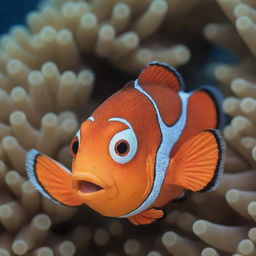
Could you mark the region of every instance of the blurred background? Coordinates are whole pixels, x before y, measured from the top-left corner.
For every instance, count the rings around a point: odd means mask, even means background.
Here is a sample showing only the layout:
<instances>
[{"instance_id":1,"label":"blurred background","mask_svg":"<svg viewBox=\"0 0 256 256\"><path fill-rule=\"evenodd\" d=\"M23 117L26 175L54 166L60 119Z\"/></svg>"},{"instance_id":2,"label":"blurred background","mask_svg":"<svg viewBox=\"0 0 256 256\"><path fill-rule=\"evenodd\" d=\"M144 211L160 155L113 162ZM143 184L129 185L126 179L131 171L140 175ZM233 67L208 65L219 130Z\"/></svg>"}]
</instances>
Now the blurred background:
<instances>
[{"instance_id":1,"label":"blurred background","mask_svg":"<svg viewBox=\"0 0 256 256\"><path fill-rule=\"evenodd\" d=\"M25 15L30 11L36 8L39 2L39 0L4 0L0 1L0 34L2 34L8 32L9 28L14 25L19 24L25 24Z\"/></svg>"},{"instance_id":2,"label":"blurred background","mask_svg":"<svg viewBox=\"0 0 256 256\"><path fill-rule=\"evenodd\" d=\"M217 85L217 83L213 77L211 73L206 70L209 66L204 64L209 64L214 65L221 62L232 63L237 61L236 56L219 46L214 45L210 43L205 40L202 40L200 45L189 45L192 50L194 49L197 53L196 55L192 55L192 57L188 64L177 69L183 74L187 85L187 89L191 90L203 84L208 84ZM0 2L0 36L8 32L12 26L26 23L25 18L26 14L31 11L37 9L39 3L43 0L5 0ZM115 88L109 92L109 96L117 89ZM187 33L188 35L192 32L188 31L184 33ZM200 56L197 54L200 53ZM204 42L202 45L202 41ZM199 51L198 46L200 49Z\"/></svg>"}]
</instances>

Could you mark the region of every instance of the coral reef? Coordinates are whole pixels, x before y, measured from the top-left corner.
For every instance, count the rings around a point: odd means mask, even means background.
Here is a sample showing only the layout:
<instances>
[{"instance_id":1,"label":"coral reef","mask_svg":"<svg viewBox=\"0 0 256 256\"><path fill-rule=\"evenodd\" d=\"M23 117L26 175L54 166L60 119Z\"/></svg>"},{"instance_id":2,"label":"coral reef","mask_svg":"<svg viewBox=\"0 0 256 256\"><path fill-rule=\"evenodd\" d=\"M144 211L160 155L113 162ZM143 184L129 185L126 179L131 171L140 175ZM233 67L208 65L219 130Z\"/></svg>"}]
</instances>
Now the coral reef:
<instances>
[{"instance_id":1,"label":"coral reef","mask_svg":"<svg viewBox=\"0 0 256 256\"><path fill-rule=\"evenodd\" d=\"M0 40L0 194L0 255L32 255L36 256L103 255L109 256L122 255L142 255L153 256L170 255L179 256L256 255L256 230L255 226L256 214L256 174L255 170L256 152L256 79L255 75L256 35L256 5L254 0L218 0L214 1L184 0L143 0L139 1L95 0L91 1L73 0L49 0L42 3L38 11L33 11L27 15L27 26L16 26ZM223 108L232 118L231 123L224 128L224 136L229 145L225 167L225 172L216 191L204 194L189 194L186 201L169 204L167 218L158 223L143 227L135 227L123 220L105 218L96 214L86 207L72 208L56 205L41 197L27 180L24 168L25 152L32 147L55 158L66 166L70 166L69 143L81 123L98 103L129 80L148 62L152 60L164 61L176 67L186 64L195 55L200 55L206 42L203 36L208 40L234 52L239 60L236 64L215 63L209 67L226 95ZM90 94L95 87L93 98Z\"/></svg>"}]
</instances>

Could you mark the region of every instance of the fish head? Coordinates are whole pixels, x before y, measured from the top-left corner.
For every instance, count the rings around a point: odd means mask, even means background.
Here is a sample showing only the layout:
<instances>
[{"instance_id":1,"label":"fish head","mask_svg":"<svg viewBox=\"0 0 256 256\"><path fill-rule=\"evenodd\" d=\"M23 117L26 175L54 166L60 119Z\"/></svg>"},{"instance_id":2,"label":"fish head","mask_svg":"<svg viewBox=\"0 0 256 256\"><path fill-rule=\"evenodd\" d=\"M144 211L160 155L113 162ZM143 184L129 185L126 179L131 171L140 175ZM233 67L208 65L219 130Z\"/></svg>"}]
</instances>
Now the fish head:
<instances>
[{"instance_id":1,"label":"fish head","mask_svg":"<svg viewBox=\"0 0 256 256\"><path fill-rule=\"evenodd\" d=\"M154 173L154 164L156 152L160 138L160 134L153 108L145 98L133 88L128 89L126 88L113 95L102 104L96 110L89 119L82 123L80 130L71 143L71 152L73 156L72 170L73 184L81 200L87 205L102 215L116 217L129 213L138 207L146 198L149 194L153 185Z\"/></svg>"}]
</instances>

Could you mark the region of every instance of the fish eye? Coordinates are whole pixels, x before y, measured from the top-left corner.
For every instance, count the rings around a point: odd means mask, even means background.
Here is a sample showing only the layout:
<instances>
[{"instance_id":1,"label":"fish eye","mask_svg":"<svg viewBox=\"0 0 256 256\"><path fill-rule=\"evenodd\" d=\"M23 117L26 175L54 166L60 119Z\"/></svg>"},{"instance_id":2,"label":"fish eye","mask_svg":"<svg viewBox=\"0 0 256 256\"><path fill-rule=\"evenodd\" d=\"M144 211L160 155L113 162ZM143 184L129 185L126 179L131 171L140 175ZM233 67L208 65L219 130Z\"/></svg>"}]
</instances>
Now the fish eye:
<instances>
[{"instance_id":1,"label":"fish eye","mask_svg":"<svg viewBox=\"0 0 256 256\"><path fill-rule=\"evenodd\" d=\"M118 141L115 145L115 150L116 154L122 156L127 155L130 149L130 147L129 143L125 140L122 140Z\"/></svg>"},{"instance_id":2,"label":"fish eye","mask_svg":"<svg viewBox=\"0 0 256 256\"><path fill-rule=\"evenodd\" d=\"M133 130L134 129L128 129L124 130L115 134L112 138L109 145L109 151L112 158L115 162L122 164L129 162L135 155L137 151L137 138Z\"/></svg>"},{"instance_id":3,"label":"fish eye","mask_svg":"<svg viewBox=\"0 0 256 256\"><path fill-rule=\"evenodd\" d=\"M72 147L72 152L75 154L77 154L79 144L78 140L77 140L73 142Z\"/></svg>"},{"instance_id":4,"label":"fish eye","mask_svg":"<svg viewBox=\"0 0 256 256\"><path fill-rule=\"evenodd\" d=\"M70 144L70 152L72 157L75 158L76 155L78 151L79 147L80 136L80 132L78 130L78 132L72 140Z\"/></svg>"}]
</instances>

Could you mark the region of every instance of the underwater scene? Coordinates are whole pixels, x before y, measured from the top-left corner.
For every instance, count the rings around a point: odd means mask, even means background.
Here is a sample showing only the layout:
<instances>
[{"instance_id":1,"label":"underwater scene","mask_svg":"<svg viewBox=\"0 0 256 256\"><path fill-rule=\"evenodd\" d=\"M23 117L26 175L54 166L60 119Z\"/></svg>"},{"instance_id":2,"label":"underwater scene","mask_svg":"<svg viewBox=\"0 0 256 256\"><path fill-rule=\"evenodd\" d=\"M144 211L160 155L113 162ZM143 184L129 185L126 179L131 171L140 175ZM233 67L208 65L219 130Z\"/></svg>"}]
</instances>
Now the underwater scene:
<instances>
[{"instance_id":1,"label":"underwater scene","mask_svg":"<svg viewBox=\"0 0 256 256\"><path fill-rule=\"evenodd\" d=\"M73 256L256 256L256 33L256 0L64 0L20 1L0 1L0 256Z\"/></svg>"}]
</instances>

